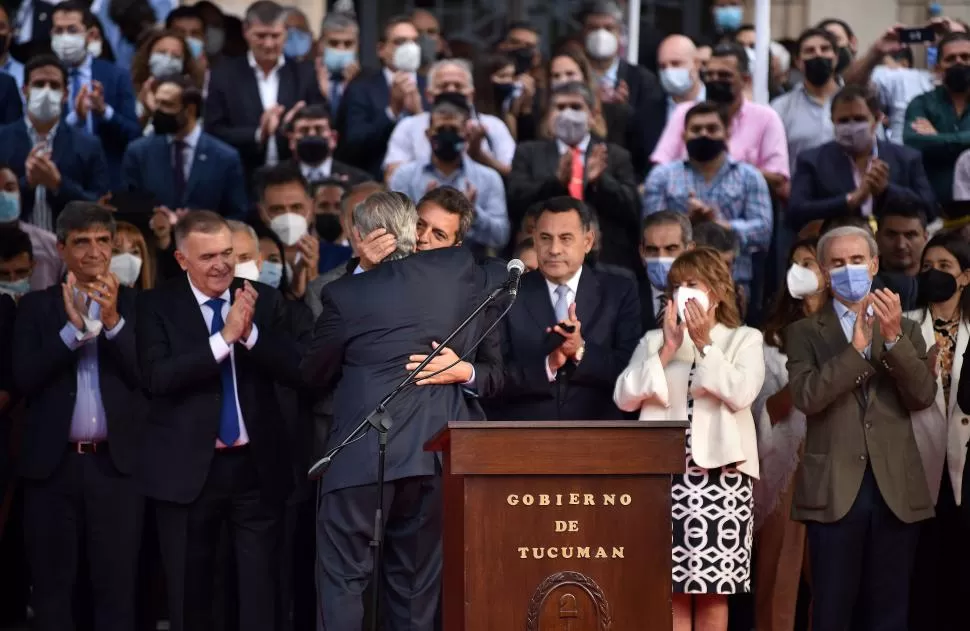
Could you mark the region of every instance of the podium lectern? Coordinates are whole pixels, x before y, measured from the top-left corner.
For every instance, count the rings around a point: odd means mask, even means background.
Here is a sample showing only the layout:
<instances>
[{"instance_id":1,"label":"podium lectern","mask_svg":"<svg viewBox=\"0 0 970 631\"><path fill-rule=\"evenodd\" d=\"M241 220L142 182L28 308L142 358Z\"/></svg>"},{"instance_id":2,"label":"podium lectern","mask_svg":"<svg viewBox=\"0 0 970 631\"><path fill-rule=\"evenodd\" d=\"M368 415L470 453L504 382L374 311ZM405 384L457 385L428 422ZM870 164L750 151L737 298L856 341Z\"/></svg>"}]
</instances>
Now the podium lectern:
<instances>
[{"instance_id":1,"label":"podium lectern","mask_svg":"<svg viewBox=\"0 0 970 631\"><path fill-rule=\"evenodd\" d=\"M685 422L644 422L573 421L567 422L453 422L426 445L425 449L444 452L444 508L443 631L668 631L671 627L671 474L685 472Z\"/></svg>"}]
</instances>

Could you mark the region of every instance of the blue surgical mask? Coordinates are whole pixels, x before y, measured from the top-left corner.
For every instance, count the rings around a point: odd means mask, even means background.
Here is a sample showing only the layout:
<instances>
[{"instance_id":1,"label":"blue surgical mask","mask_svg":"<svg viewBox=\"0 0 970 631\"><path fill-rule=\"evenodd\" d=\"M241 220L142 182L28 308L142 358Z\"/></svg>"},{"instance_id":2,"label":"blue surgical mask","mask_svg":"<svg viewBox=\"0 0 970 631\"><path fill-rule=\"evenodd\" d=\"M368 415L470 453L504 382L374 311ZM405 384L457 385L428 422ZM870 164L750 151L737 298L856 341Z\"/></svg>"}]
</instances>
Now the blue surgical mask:
<instances>
[{"instance_id":1,"label":"blue surgical mask","mask_svg":"<svg viewBox=\"0 0 970 631\"><path fill-rule=\"evenodd\" d=\"M11 223L19 219L20 215L20 197L18 193L3 191L0 194L0 223Z\"/></svg>"},{"instance_id":2,"label":"blue surgical mask","mask_svg":"<svg viewBox=\"0 0 970 631\"><path fill-rule=\"evenodd\" d=\"M838 297L849 303L856 303L861 301L870 291L872 280L869 274L869 264L854 264L833 269L829 273L833 293Z\"/></svg>"},{"instance_id":3,"label":"blue surgical mask","mask_svg":"<svg viewBox=\"0 0 970 631\"><path fill-rule=\"evenodd\" d=\"M193 37L187 37L186 42L191 54L194 59L199 59L204 52L205 44L203 40Z\"/></svg>"},{"instance_id":4,"label":"blue surgical mask","mask_svg":"<svg viewBox=\"0 0 970 631\"><path fill-rule=\"evenodd\" d=\"M312 45L312 37L308 32L293 28L287 30L287 37L284 46L283 52L286 57L297 58L301 58L308 54Z\"/></svg>"},{"instance_id":5,"label":"blue surgical mask","mask_svg":"<svg viewBox=\"0 0 970 631\"><path fill-rule=\"evenodd\" d=\"M0 281L0 294L6 294L16 298L18 298L30 291L30 280L29 277L16 281Z\"/></svg>"},{"instance_id":6,"label":"blue surgical mask","mask_svg":"<svg viewBox=\"0 0 970 631\"><path fill-rule=\"evenodd\" d=\"M667 278L672 265L675 259L672 257L660 257L658 258L644 258L644 262L649 281L655 289L662 290L667 287Z\"/></svg>"},{"instance_id":7,"label":"blue surgical mask","mask_svg":"<svg viewBox=\"0 0 970 631\"><path fill-rule=\"evenodd\" d=\"M740 27L743 20L743 9L739 6L728 6L724 7L716 7L714 10L714 19L715 25L720 32L736 32Z\"/></svg>"},{"instance_id":8,"label":"blue surgical mask","mask_svg":"<svg viewBox=\"0 0 970 631\"><path fill-rule=\"evenodd\" d=\"M353 50L328 48L324 48L323 62L330 73L341 73L352 63L356 60L356 54Z\"/></svg>"},{"instance_id":9,"label":"blue surgical mask","mask_svg":"<svg viewBox=\"0 0 970 631\"><path fill-rule=\"evenodd\" d=\"M279 288L281 282L283 270L283 264L269 261L264 261L261 267L258 281L275 288Z\"/></svg>"}]
</instances>

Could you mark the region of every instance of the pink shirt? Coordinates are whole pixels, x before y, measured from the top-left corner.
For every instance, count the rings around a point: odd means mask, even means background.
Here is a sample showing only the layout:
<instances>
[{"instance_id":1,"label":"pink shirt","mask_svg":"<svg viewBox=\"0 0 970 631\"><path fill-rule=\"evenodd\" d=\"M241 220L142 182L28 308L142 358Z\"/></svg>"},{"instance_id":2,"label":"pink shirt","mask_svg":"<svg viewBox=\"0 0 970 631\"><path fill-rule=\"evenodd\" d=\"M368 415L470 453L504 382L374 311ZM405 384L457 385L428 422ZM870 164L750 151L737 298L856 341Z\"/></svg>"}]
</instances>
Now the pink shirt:
<instances>
[{"instance_id":1,"label":"pink shirt","mask_svg":"<svg viewBox=\"0 0 970 631\"><path fill-rule=\"evenodd\" d=\"M788 144L783 124L777 113L770 107L745 100L733 120L728 143L729 153L734 159L748 163L765 172L779 174L790 178ZM696 103L683 103L672 112L661 137L651 157L652 162L662 164L687 158L684 140L684 120L686 113Z\"/></svg>"}]
</instances>

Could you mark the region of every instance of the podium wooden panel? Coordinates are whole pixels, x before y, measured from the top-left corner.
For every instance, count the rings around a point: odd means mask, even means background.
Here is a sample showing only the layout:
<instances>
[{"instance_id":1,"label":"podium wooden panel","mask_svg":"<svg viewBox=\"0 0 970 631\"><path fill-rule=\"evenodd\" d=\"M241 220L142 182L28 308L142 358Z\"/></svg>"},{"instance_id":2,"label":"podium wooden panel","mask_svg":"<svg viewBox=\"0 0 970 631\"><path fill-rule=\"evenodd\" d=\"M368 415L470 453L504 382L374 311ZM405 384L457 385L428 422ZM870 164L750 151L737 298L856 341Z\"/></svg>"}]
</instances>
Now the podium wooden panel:
<instances>
[{"instance_id":1,"label":"podium wooden panel","mask_svg":"<svg viewBox=\"0 0 970 631\"><path fill-rule=\"evenodd\" d=\"M685 472L685 422L570 422L454 422L426 445L426 449L444 452L444 516L443 631L668 631L671 627L671 523L670 474Z\"/></svg>"}]
</instances>

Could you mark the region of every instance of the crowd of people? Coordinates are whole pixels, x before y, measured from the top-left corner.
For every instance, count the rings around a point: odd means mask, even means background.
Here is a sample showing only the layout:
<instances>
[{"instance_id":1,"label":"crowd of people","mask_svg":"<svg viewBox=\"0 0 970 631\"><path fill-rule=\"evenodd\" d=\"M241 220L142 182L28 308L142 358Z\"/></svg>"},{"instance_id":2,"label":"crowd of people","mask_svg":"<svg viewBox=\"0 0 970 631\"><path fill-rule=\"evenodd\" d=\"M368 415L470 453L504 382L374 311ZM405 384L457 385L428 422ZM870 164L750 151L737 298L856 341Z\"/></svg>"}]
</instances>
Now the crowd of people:
<instances>
[{"instance_id":1,"label":"crowd of people","mask_svg":"<svg viewBox=\"0 0 970 631\"><path fill-rule=\"evenodd\" d=\"M328 13L316 38L300 9L257 0L237 19L212 3L27 1L0 5L0 623L49 631L355 629L377 615L392 629L441 629L441 464L422 447L449 420L688 420L684 474L672 476L671 582L674 630L962 629L970 523L964 478L970 427L970 373L962 373L970 330L970 26L939 15L928 22L936 41L908 46L895 26L864 50L847 22L830 18L770 47L770 105L753 101L754 27L745 23L742 0L713 0L711 38L669 34L638 65L627 62L624 6L594 0L576 16L580 31L551 43L529 22L510 22L499 42L454 39L427 9L392 18L379 27L378 68L362 68L357 16L345 7ZM306 479L309 466L336 445L500 282L511 257L527 266L515 303L497 302L416 375L416 384L389 409L396 416L388 447L382 608L370 610L378 439L353 440L319 482Z\"/></svg>"}]
</instances>

